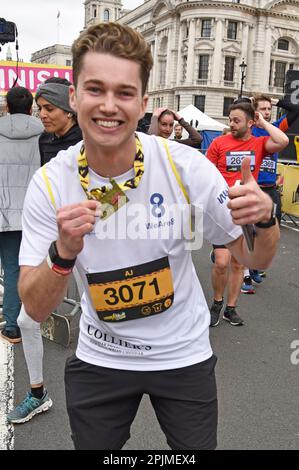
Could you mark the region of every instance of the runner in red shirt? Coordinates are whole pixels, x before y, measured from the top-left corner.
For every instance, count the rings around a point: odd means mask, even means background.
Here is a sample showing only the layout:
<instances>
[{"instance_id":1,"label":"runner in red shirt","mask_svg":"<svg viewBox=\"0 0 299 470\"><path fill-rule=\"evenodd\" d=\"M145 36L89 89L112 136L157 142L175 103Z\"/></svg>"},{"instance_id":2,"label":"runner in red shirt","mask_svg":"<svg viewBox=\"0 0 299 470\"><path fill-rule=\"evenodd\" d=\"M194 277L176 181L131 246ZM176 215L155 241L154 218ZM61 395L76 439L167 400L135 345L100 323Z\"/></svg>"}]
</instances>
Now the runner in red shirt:
<instances>
[{"instance_id":1,"label":"runner in red shirt","mask_svg":"<svg viewBox=\"0 0 299 470\"><path fill-rule=\"evenodd\" d=\"M230 134L216 138L210 146L206 156L219 170L227 182L228 186L233 186L237 180L242 180L241 169L242 160L246 157L251 156L251 171L257 181L260 165L265 155L281 151L288 143L288 139L282 131L265 120L260 112L255 112L250 103L238 103L230 106L229 120ZM212 283L214 291L214 300L210 309L211 315L211 321L210 326L217 326L222 308L224 304L224 293L226 285L228 290L226 306L223 317L233 325L243 325L243 321L236 311L236 305L243 279L243 273L244 267L238 263L225 246L214 246L214 265L212 271ZM264 129L270 136L252 137L252 126ZM226 197L224 193L220 203L225 203Z\"/></svg>"}]
</instances>

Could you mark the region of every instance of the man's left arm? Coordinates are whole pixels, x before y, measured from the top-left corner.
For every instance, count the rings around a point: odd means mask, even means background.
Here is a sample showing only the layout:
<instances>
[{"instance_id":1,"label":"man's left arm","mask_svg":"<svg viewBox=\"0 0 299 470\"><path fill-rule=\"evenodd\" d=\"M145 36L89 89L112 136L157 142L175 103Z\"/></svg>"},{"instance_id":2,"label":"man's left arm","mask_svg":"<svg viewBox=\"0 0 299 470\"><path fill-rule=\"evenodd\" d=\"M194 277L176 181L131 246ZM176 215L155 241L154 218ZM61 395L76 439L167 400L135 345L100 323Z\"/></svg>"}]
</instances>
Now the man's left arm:
<instances>
[{"instance_id":1,"label":"man's left arm","mask_svg":"<svg viewBox=\"0 0 299 470\"><path fill-rule=\"evenodd\" d=\"M264 129L270 136L266 141L265 145L265 149L268 154L279 152L287 146L289 142L288 138L283 131L266 121L263 117L260 112L255 112L255 125L260 128Z\"/></svg>"},{"instance_id":2,"label":"man's left arm","mask_svg":"<svg viewBox=\"0 0 299 470\"><path fill-rule=\"evenodd\" d=\"M272 218L273 212L273 202L269 196L261 190L252 175L250 169L250 160L246 157L242 163L242 184L238 186L234 186L229 189L229 196L230 200L228 206L231 211L233 222L237 225L255 224L260 222L267 225ZM276 220L275 225L265 228L256 227L256 234L254 242L254 250L249 253L244 237L242 236L227 245L227 247L238 261L243 265L248 266L253 269L266 269L271 263L276 251L280 235L279 228Z\"/></svg>"}]
</instances>

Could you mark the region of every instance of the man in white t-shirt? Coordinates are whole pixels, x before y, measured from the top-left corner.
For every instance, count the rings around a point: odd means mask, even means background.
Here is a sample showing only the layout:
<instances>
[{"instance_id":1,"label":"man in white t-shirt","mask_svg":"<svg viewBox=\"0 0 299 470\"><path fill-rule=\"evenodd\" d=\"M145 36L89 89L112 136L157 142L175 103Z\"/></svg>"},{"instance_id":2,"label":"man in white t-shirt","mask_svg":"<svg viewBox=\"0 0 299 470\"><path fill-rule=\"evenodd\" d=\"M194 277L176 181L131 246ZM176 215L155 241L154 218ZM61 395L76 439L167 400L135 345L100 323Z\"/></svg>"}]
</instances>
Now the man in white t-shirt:
<instances>
[{"instance_id":1,"label":"man in white t-shirt","mask_svg":"<svg viewBox=\"0 0 299 470\"><path fill-rule=\"evenodd\" d=\"M225 244L242 264L264 268L269 265L275 253L279 232L276 226L257 230L254 253L248 253L239 224L261 222L268 224L271 218L272 202L259 188L251 175L248 160L243 163L243 185L229 189L230 202L223 204L223 194L227 194L227 185L217 169L195 149L135 132L138 121L145 113L147 101L145 92L152 63L150 47L139 34L127 27L116 23L105 23L91 26L72 45L74 86L70 89L70 104L77 114L84 141L61 153L34 176L25 200L21 254L20 294L28 315L38 321L44 321L62 300L72 268L76 264L84 285L79 339L76 354L66 362L65 381L67 406L75 449L121 449L130 435L130 427L144 393L149 395L161 426L172 449L212 449L216 448L217 400L214 370L216 361L209 342L209 311L184 238L191 218L187 198L195 209L202 209L202 235L214 244Z\"/></svg>"}]
</instances>

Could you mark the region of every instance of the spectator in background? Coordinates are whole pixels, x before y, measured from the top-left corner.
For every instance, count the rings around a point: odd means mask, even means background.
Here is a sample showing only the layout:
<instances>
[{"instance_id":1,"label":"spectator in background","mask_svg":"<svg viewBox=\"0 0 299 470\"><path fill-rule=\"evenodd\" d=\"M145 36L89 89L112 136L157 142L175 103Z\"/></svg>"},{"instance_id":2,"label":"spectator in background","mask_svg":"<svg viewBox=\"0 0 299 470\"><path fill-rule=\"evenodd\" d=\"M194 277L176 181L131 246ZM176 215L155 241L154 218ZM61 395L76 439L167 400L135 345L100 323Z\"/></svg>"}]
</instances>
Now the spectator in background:
<instances>
[{"instance_id":1,"label":"spectator in background","mask_svg":"<svg viewBox=\"0 0 299 470\"><path fill-rule=\"evenodd\" d=\"M244 158L250 155L252 174L257 179L262 160L267 154L280 151L288 145L288 138L278 129L265 120L261 114L255 111L248 102L238 102L230 107L229 117L230 133L215 139L210 146L207 153L207 157L218 169L230 187L234 186L237 180L242 181L241 165ZM227 303L222 318L234 326L243 325L243 321L236 311L236 306L243 279L243 267L230 253L228 248L224 245L213 245L215 263L212 269L212 282L214 293L214 300L210 309L211 317L210 327L214 327L219 324L220 314L224 304L224 293L227 286ZM267 131L267 136L256 137L251 134L253 125ZM227 193L221 193L220 204L224 203L227 197ZM267 224L255 224L262 229L268 229ZM271 223L275 225L275 218L273 217Z\"/></svg>"},{"instance_id":2,"label":"spectator in background","mask_svg":"<svg viewBox=\"0 0 299 470\"><path fill-rule=\"evenodd\" d=\"M40 138L39 143L41 158L41 165L45 164L61 150L65 150L82 139L82 133L80 128L77 123L76 115L69 105L69 87L71 84L68 80L57 77L52 77L46 80L44 84L40 85L36 93L35 99L39 109L40 117L45 127L45 131Z\"/></svg>"},{"instance_id":3,"label":"spectator in background","mask_svg":"<svg viewBox=\"0 0 299 470\"><path fill-rule=\"evenodd\" d=\"M181 124L180 123L176 123L174 126L174 139L177 140L181 140L183 135L183 128Z\"/></svg>"},{"instance_id":4,"label":"spectator in background","mask_svg":"<svg viewBox=\"0 0 299 470\"><path fill-rule=\"evenodd\" d=\"M12 343L21 342L21 336L17 321L21 305L17 289L17 285L19 273L19 264L18 259L22 233L21 219L24 199L27 187L33 174L38 167L40 159L38 145L38 139L43 130L40 120L31 116L33 97L29 90L23 87L16 87L9 90L6 96L8 115L0 118L0 199L1 203L0 212L0 253L1 263L4 273L3 317L7 324L1 333L2 338Z\"/></svg>"},{"instance_id":5,"label":"spectator in background","mask_svg":"<svg viewBox=\"0 0 299 470\"><path fill-rule=\"evenodd\" d=\"M276 120L270 123L284 132L286 132L299 116L299 105L291 103L291 102L285 99L275 99L263 94L255 94L251 100L254 109L260 113L267 122L271 122L272 105L285 109L288 112ZM258 177L258 183L263 191L269 195L277 206L276 212L279 225L281 220L281 200L280 193L277 186L277 164L279 155L276 153L266 155L263 160L260 169ZM262 282L262 276L266 276L264 272L255 270L250 270L244 273L244 280L241 290L244 293L254 293L254 287L252 284L252 280L258 284ZM259 127L253 126L252 131L252 135L257 137L269 135L267 131Z\"/></svg>"},{"instance_id":6,"label":"spectator in background","mask_svg":"<svg viewBox=\"0 0 299 470\"><path fill-rule=\"evenodd\" d=\"M202 137L199 132L175 112L164 107L155 110L152 116L151 123L148 133L165 138L165 139L169 139L173 131L174 127L174 122L175 120L188 132L189 136L187 139L174 139L178 141L177 142L199 149L202 141Z\"/></svg>"},{"instance_id":7,"label":"spectator in background","mask_svg":"<svg viewBox=\"0 0 299 470\"><path fill-rule=\"evenodd\" d=\"M82 133L77 123L76 116L68 104L68 97L70 82L64 79L54 77L47 80L44 85L41 85L36 94L36 100L40 110L40 115L47 131L40 136L39 145L42 158L42 164L48 161L56 155L60 150L64 150L82 140ZM39 413L46 411L52 406L52 401L48 394L47 390L44 386L43 373L43 345L40 324L28 316L23 306L22 306L18 321L22 336L24 353L28 370L31 387L24 400L18 405L8 414L7 418L10 423L18 424L26 422Z\"/></svg>"}]
</instances>

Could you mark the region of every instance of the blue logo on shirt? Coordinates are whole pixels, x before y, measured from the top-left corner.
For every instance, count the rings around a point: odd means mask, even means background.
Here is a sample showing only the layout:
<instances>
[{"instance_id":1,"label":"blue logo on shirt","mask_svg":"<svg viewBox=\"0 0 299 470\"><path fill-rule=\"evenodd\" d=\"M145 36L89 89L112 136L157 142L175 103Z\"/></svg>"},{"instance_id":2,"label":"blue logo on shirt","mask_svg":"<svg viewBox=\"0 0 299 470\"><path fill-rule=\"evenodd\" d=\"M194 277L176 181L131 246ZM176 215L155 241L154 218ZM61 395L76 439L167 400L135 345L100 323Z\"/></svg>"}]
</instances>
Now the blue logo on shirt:
<instances>
[{"instance_id":1,"label":"blue logo on shirt","mask_svg":"<svg viewBox=\"0 0 299 470\"><path fill-rule=\"evenodd\" d=\"M223 193L219 193L221 194L217 197L217 201L218 200L220 204L223 204L226 200L228 196L228 189L225 190L221 192Z\"/></svg>"},{"instance_id":2,"label":"blue logo on shirt","mask_svg":"<svg viewBox=\"0 0 299 470\"><path fill-rule=\"evenodd\" d=\"M151 211L153 216L159 218L161 218L165 213L165 208L163 205L164 199L162 195L158 193L154 193L151 197L150 200L150 202L152 205L153 206Z\"/></svg>"}]
</instances>

